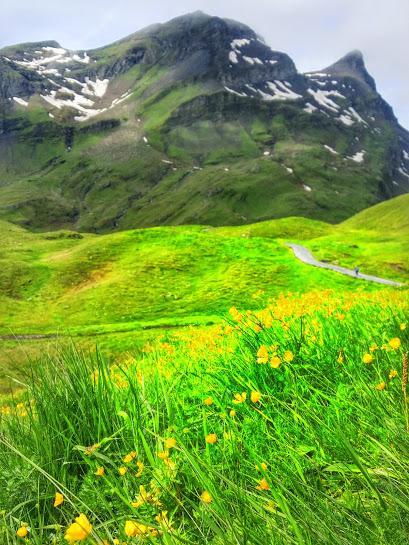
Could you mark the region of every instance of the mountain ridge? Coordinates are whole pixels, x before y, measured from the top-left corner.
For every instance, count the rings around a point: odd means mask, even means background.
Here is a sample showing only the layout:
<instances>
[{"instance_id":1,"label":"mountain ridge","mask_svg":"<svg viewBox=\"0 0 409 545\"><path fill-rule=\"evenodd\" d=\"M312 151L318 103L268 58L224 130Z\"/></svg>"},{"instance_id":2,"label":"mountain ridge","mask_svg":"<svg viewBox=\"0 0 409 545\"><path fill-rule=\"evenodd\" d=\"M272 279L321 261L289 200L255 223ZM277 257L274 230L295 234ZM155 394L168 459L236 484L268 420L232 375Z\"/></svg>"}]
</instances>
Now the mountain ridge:
<instances>
[{"instance_id":1,"label":"mountain ridge","mask_svg":"<svg viewBox=\"0 0 409 545\"><path fill-rule=\"evenodd\" d=\"M289 55L271 49L252 29L241 23L195 12L142 30L105 47L89 50L69 51L53 40L0 48L0 216L36 229L68 225L81 230L109 230L170 223L244 223L297 214L337 222L372 204L409 191L409 133L399 125L391 107L382 99L359 51L352 51L324 70L300 73Z\"/></svg>"}]
</instances>

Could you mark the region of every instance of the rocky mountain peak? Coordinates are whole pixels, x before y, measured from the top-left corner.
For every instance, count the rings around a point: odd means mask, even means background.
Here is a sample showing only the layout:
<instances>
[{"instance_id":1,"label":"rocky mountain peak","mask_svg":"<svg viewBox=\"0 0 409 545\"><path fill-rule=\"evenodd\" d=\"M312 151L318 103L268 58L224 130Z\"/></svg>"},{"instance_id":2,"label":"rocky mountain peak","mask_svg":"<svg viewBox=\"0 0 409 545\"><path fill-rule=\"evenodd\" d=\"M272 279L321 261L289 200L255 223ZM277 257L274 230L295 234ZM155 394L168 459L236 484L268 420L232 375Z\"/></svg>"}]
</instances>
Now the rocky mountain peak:
<instances>
[{"instance_id":1,"label":"rocky mountain peak","mask_svg":"<svg viewBox=\"0 0 409 545\"><path fill-rule=\"evenodd\" d=\"M350 77L360 81L366 87L376 92L376 84L374 79L368 72L364 61L364 57L361 51L357 50L353 50L344 56L335 63L324 70L334 76L346 77Z\"/></svg>"},{"instance_id":2,"label":"rocky mountain peak","mask_svg":"<svg viewBox=\"0 0 409 545\"><path fill-rule=\"evenodd\" d=\"M48 181L47 206L56 224L63 216L80 228L104 229L169 222L217 223L251 221L284 215L305 215L338 221L369 204L409 190L409 134L399 126L391 108L377 92L373 78L368 74L362 54L355 50L324 70L300 74L290 56L270 48L249 26L238 22L196 12L144 29L113 44L89 51L71 51L52 41L12 46L0 50L0 178L18 182L37 171L39 201L26 203L22 194L19 206L4 204L3 214L22 215L26 223L43 227L51 223L41 222L44 196L44 176ZM62 194L63 204L55 198ZM197 207L190 204L196 198Z\"/></svg>"}]
</instances>

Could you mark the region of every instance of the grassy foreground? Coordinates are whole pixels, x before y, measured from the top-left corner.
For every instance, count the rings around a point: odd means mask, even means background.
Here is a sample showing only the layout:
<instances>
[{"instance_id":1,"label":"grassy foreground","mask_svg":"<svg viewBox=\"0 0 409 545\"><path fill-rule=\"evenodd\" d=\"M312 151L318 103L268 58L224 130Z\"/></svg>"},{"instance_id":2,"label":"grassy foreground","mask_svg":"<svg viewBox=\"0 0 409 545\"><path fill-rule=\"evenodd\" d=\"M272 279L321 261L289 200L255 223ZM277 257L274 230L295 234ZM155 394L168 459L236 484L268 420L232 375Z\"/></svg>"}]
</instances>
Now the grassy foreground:
<instances>
[{"instance_id":1,"label":"grassy foreground","mask_svg":"<svg viewBox=\"0 0 409 545\"><path fill-rule=\"evenodd\" d=\"M34 367L25 400L5 406L1 409L0 466L1 543L38 545L70 543L99 544L179 543L225 545L401 545L409 542L409 440L407 386L409 335L409 304L404 291L384 290L370 294L319 292L275 297L263 311L240 312L233 307L227 323L203 330L193 329L175 333L171 342L146 345L143 356L112 366L98 354L92 362L74 349Z\"/></svg>"}]
</instances>

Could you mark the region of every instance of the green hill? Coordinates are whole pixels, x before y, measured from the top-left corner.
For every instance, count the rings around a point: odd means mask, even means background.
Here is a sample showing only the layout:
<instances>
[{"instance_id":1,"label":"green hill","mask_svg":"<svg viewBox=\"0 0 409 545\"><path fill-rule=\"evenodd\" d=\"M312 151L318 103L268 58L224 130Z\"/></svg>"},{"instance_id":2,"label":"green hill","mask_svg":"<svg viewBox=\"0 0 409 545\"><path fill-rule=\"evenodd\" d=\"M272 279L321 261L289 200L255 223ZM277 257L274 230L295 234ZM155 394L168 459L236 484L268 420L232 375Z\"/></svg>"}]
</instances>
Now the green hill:
<instances>
[{"instance_id":1,"label":"green hill","mask_svg":"<svg viewBox=\"0 0 409 545\"><path fill-rule=\"evenodd\" d=\"M402 281L409 279L409 239L400 227L407 197L400 197L362 213L345 223L335 226L302 218L290 218L237 227L214 228L205 226L163 227L126 231L104 235L86 234L64 231L45 233L33 233L10 223L2 222L0 232L0 304L2 311L0 326L3 373L15 371L17 363L25 359L28 351L33 357L56 342L54 338L57 334L67 339L67 333L83 346L92 347L96 342L109 354L123 354L137 350L150 338L165 334L170 329L218 322L232 306L258 309L261 302L275 297L284 292L302 292L317 288L339 290L374 290L383 288L305 265L295 259L291 251L284 245L285 241L300 241L311 249L317 257L352 267L359 265L362 271ZM371 223L381 226L377 231L358 228ZM32 335L51 336L37 339Z\"/></svg>"},{"instance_id":2,"label":"green hill","mask_svg":"<svg viewBox=\"0 0 409 545\"><path fill-rule=\"evenodd\" d=\"M317 257L353 268L357 266L369 273L376 274L382 273L384 277L405 280L409 275L409 199L408 195L404 195L365 210L338 226L329 234L306 244L313 251Z\"/></svg>"},{"instance_id":3,"label":"green hill","mask_svg":"<svg viewBox=\"0 0 409 545\"><path fill-rule=\"evenodd\" d=\"M409 195L403 195L390 201L384 202L363 211L348 220L343 224L345 228L373 230L382 233L386 236L393 233L396 236L408 236L409 232Z\"/></svg>"}]
</instances>

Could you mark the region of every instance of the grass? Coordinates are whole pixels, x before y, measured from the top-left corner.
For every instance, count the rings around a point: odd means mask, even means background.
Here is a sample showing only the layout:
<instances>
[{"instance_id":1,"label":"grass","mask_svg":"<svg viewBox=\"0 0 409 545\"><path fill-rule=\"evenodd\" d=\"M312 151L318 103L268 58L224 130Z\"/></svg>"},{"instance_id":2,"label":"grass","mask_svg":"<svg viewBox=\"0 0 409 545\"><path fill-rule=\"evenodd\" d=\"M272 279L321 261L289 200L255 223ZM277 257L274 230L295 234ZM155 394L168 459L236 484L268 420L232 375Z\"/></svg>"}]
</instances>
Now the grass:
<instances>
[{"instance_id":1,"label":"grass","mask_svg":"<svg viewBox=\"0 0 409 545\"><path fill-rule=\"evenodd\" d=\"M9 378L13 369L23 371L27 355L35 358L43 349L53 352L57 336L62 343L73 339L86 350L98 343L109 357L126 359L130 351L139 351L141 343L135 339L139 335L144 339L162 335L167 328L181 328L191 325L204 326L219 323L232 305L259 308L262 300L274 297L287 290L297 293L317 288L345 291L372 291L378 289L376 285L357 282L351 278L307 266L296 260L284 243L291 240L310 246L315 256L352 267L359 265L362 271L402 281L409 278L409 253L407 229L403 220L407 197L402 197L361 214L354 219L336 226L301 218L290 218L237 227L212 228L204 226L158 228L127 231L104 235L78 234L66 231L47 233L31 233L6 221L1 224L0 277L0 303L2 310L0 329L2 348L0 359L0 391L6 393L12 384ZM386 221L390 230L370 230L371 224L366 215L377 218L380 226ZM23 339L23 335L47 335L53 338ZM395 216L395 224L388 216Z\"/></svg>"},{"instance_id":2,"label":"grass","mask_svg":"<svg viewBox=\"0 0 409 545\"><path fill-rule=\"evenodd\" d=\"M76 530L86 544L188 543L202 545L330 545L401 545L408 541L407 522L409 514L407 364L409 317L407 290L386 288L304 265L296 260L283 241L298 241L311 248L318 257L360 266L365 271L406 281L409 275L406 196L369 210L338 226L301 218L289 218L242 226L214 228L204 226L164 227L100 235L68 232L32 233L5 221L1 226L1 282L2 334L0 424L0 543L21 544L20 533L30 545L60 545ZM71 524L81 514L82 528Z\"/></svg>"},{"instance_id":3,"label":"grass","mask_svg":"<svg viewBox=\"0 0 409 545\"><path fill-rule=\"evenodd\" d=\"M321 292L275 297L263 311L241 312L232 308L229 321L206 330L193 329L175 333L167 342L149 343L142 355L117 365L108 363L99 352L92 359L73 348L33 366L23 402L12 401L2 408L0 460L2 520L0 534L3 543L21 543L15 532L28 526L29 544L66 543L64 536L78 514L83 512L81 536L86 544L149 543L316 545L401 545L406 542L409 505L407 405L401 387L406 387L402 366L409 345L408 302L398 290L387 290L369 294ZM55 492L62 494L63 503L54 508Z\"/></svg>"}]
</instances>

